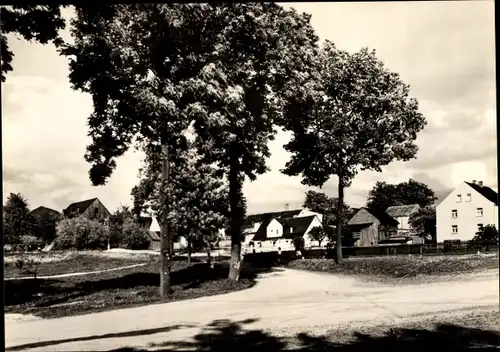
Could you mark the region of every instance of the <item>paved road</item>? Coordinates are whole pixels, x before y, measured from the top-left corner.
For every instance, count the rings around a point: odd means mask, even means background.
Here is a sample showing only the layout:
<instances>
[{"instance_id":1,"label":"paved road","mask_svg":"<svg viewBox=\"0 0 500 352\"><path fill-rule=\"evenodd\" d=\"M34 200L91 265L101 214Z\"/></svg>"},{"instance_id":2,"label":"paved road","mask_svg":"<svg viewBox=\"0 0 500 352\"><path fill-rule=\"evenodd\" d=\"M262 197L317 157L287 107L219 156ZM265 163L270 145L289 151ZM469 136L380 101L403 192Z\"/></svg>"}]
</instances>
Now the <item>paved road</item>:
<instances>
[{"instance_id":1,"label":"paved road","mask_svg":"<svg viewBox=\"0 0 500 352\"><path fill-rule=\"evenodd\" d=\"M499 304L499 289L498 270L493 270L471 277L463 277L459 280L415 285L390 286L363 282L353 279L326 274L287 270L263 275L253 288L238 292L205 298L139 307L65 318L14 322L7 317L6 326L6 351L15 350L24 345L26 350L49 351L77 351L108 350L132 346L146 349L153 343L184 341L205 330L210 323L224 318L230 321L256 320L245 325L245 329L262 329L269 333L290 336L302 332L324 333L329 329L348 324L352 326L360 325L403 322L416 315L421 316L443 314L450 311L469 310L479 306L486 307Z\"/></svg>"}]
</instances>

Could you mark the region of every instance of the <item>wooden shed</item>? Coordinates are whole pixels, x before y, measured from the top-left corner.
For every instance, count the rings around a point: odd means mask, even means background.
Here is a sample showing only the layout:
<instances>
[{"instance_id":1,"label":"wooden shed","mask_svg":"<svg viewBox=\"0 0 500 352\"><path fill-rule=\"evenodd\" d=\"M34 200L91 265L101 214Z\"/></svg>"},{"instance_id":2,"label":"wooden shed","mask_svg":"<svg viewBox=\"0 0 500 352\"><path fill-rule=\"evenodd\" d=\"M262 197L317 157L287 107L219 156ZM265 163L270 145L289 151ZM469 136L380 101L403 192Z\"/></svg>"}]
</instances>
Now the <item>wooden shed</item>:
<instances>
[{"instance_id":1,"label":"wooden shed","mask_svg":"<svg viewBox=\"0 0 500 352\"><path fill-rule=\"evenodd\" d=\"M398 226L399 222L384 211L380 211L367 208L360 208L348 222L346 232L346 242L350 241L352 246L359 247L376 246L380 242L388 239L397 235Z\"/></svg>"}]
</instances>

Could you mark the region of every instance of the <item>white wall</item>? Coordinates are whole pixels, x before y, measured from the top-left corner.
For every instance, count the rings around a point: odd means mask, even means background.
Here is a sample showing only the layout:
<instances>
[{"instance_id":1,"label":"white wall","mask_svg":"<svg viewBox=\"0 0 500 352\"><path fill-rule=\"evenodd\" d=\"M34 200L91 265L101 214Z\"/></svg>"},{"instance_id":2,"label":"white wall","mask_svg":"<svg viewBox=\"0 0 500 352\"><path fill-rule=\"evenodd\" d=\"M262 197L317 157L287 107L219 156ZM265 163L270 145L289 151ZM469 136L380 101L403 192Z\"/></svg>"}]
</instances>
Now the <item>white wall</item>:
<instances>
[{"instance_id":1,"label":"white wall","mask_svg":"<svg viewBox=\"0 0 500 352\"><path fill-rule=\"evenodd\" d=\"M310 231L315 227L320 227L322 226L322 222L320 220L318 216L316 216L311 222L309 226L305 232L303 237L304 239L304 244L305 248L315 247L319 245L318 241L313 241L309 236ZM322 242L322 244L326 244L327 240L326 237Z\"/></svg>"},{"instance_id":2,"label":"white wall","mask_svg":"<svg viewBox=\"0 0 500 352\"><path fill-rule=\"evenodd\" d=\"M401 217L396 217L395 219L399 222L398 226L398 230L408 230L410 229L409 222L409 217L407 216L403 216Z\"/></svg>"},{"instance_id":3,"label":"white wall","mask_svg":"<svg viewBox=\"0 0 500 352\"><path fill-rule=\"evenodd\" d=\"M484 227L489 224L494 224L498 229L498 224L497 207L491 202L473 189L464 182L462 182L436 208L437 234L437 242L442 242L445 240L456 240L467 241L472 239L477 231L477 225L482 223ZM483 208L483 216L481 217L476 215L476 208ZM458 233L452 233L452 225L458 225ZM452 210L457 210L457 218L452 218ZM459 193L462 197L462 202L457 202L457 196ZM471 193L471 201L467 201L467 194Z\"/></svg>"},{"instance_id":4,"label":"white wall","mask_svg":"<svg viewBox=\"0 0 500 352\"><path fill-rule=\"evenodd\" d=\"M281 223L275 219L273 219L268 225L266 230L267 232L267 238L281 237L283 234L283 227Z\"/></svg>"}]
</instances>

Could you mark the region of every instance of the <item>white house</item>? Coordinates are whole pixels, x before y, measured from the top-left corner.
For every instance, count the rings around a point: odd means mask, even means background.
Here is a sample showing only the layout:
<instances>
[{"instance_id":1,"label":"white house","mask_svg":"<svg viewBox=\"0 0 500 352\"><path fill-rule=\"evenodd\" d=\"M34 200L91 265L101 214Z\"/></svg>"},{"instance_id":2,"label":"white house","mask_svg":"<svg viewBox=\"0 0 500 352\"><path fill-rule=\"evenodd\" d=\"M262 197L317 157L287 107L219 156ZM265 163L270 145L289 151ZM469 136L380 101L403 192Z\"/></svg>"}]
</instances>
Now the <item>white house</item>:
<instances>
[{"instance_id":1,"label":"white house","mask_svg":"<svg viewBox=\"0 0 500 352\"><path fill-rule=\"evenodd\" d=\"M419 210L420 206L417 204L410 205L392 206L386 209L386 213L391 216L399 222L397 230L397 237L408 237L412 239L412 243L423 243L424 239L416 235L409 223L410 216Z\"/></svg>"},{"instance_id":2,"label":"white house","mask_svg":"<svg viewBox=\"0 0 500 352\"><path fill-rule=\"evenodd\" d=\"M436 207L437 239L438 243L448 240L470 241L479 229L489 224L495 225L498 230L498 194L491 188L483 185L482 181L474 181L470 182L462 182Z\"/></svg>"}]
</instances>

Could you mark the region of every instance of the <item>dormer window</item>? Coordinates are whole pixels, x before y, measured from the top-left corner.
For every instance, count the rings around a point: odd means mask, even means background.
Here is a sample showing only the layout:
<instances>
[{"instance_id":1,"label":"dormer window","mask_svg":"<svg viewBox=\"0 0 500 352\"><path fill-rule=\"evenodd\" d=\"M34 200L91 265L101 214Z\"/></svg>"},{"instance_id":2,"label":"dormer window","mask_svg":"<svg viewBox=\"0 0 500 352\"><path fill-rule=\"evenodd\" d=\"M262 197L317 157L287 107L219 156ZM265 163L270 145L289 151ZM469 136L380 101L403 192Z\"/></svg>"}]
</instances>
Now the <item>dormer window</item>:
<instances>
[{"instance_id":1,"label":"dormer window","mask_svg":"<svg viewBox=\"0 0 500 352\"><path fill-rule=\"evenodd\" d=\"M461 194L458 194L456 197L456 202L458 203L462 202L462 198Z\"/></svg>"},{"instance_id":2,"label":"dormer window","mask_svg":"<svg viewBox=\"0 0 500 352\"><path fill-rule=\"evenodd\" d=\"M466 196L466 202L471 202L471 195L469 192Z\"/></svg>"}]
</instances>

